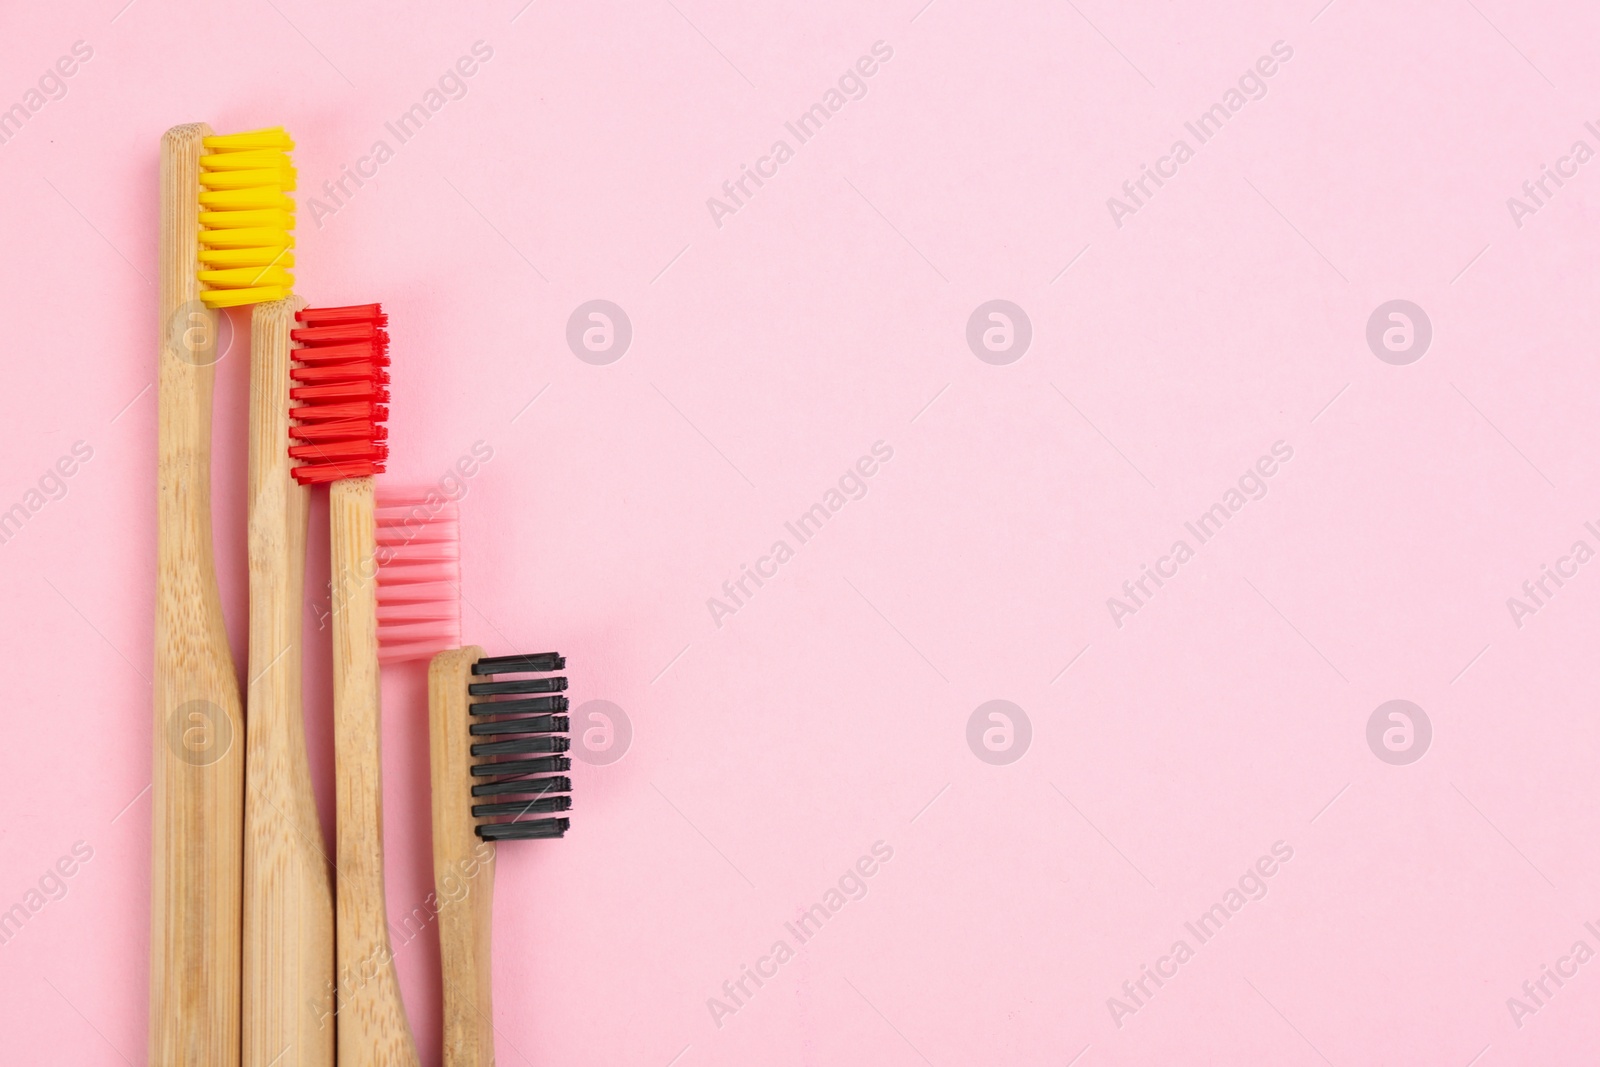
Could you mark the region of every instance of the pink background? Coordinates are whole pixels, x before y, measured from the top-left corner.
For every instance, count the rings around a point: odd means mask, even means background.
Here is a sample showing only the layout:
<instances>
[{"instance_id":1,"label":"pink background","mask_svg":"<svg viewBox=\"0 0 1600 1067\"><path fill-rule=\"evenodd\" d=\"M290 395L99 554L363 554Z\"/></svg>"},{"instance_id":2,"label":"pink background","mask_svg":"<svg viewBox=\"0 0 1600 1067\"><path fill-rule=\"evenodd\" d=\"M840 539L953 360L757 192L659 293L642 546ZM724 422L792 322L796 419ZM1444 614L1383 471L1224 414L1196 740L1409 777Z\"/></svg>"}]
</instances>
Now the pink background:
<instances>
[{"instance_id":1,"label":"pink background","mask_svg":"<svg viewBox=\"0 0 1600 1067\"><path fill-rule=\"evenodd\" d=\"M1519 628L1506 602L1600 521L1594 253L1600 161L1587 164L1519 227L1506 203L1598 121L1600 16L1585 5L1487 0L1117 3L741 4L707 2L393 4L106 2L10 6L0 50L0 106L16 102L80 39L94 54L0 151L9 386L0 402L0 509L14 505L80 439L94 455L0 550L10 731L0 751L0 910L18 902L80 840L94 855L0 952L6 1061L73 1064L143 1062L146 1024L153 511L156 150L165 127L202 118L222 132L285 124L301 175L298 290L315 304L384 300L395 340L392 485L433 483L479 440L494 450L463 498L465 631L495 653L557 648L569 655L574 701L611 700L632 719L633 747L608 767L579 763L569 839L504 848L496 893L495 1015L501 1064L1554 1064L1593 1055L1600 963L1592 960L1519 1026L1506 1002L1600 923L1595 645L1600 565L1590 562ZM385 670L388 892L396 920L431 889L422 667ZM242 672L245 372L241 346L219 367L215 514L219 566ZM1105 605L1279 440L1294 459L1120 629ZM1293 50L1266 87L1119 228L1105 205L1280 40ZM852 101L719 228L706 205L879 40L894 51ZM715 625L706 604L880 440L894 457L736 613ZM720 1027L708 1004L880 840L894 857ZM323 558L312 558L308 707L321 793L331 791ZM438 945L431 927L397 959L425 1062L438 1063ZM620 361L591 366L567 348L567 317L592 298L625 308L634 338ZM1367 718L1391 698L1419 704L1434 730L1422 760L1393 767L1367 747ZM1367 347L1367 318L1391 298L1421 305L1434 336L1419 362L1390 366ZM967 347L967 318L991 298L1020 305L1034 334L1020 361L990 366ZM1021 760L994 767L967 747L968 717L992 698L1024 708L1033 738ZM1281 840L1294 855L1205 946L1184 929ZM494 53L408 144L384 130L480 40ZM355 196L314 223L309 199L384 138L396 152ZM1195 957L1120 1021L1107 1004L1182 937Z\"/></svg>"}]
</instances>

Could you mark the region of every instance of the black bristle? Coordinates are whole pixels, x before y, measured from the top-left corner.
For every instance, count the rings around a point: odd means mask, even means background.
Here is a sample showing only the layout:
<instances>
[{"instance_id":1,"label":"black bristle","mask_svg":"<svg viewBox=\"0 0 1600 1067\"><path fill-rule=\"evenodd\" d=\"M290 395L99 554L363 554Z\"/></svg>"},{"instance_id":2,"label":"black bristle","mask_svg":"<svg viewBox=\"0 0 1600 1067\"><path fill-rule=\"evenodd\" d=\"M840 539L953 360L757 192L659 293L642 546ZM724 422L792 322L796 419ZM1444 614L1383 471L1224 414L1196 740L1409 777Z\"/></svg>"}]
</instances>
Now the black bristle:
<instances>
[{"instance_id":1,"label":"black bristle","mask_svg":"<svg viewBox=\"0 0 1600 1067\"><path fill-rule=\"evenodd\" d=\"M473 785L472 796L510 795L539 795L545 793L570 792L572 787L570 778L562 776L552 777L507 779Z\"/></svg>"},{"instance_id":2,"label":"black bristle","mask_svg":"<svg viewBox=\"0 0 1600 1067\"><path fill-rule=\"evenodd\" d=\"M566 795L543 797L530 800L478 805L473 806L472 813L475 817L518 816L529 814L547 814L569 810L571 805L571 797Z\"/></svg>"},{"instance_id":3,"label":"black bristle","mask_svg":"<svg viewBox=\"0 0 1600 1067\"><path fill-rule=\"evenodd\" d=\"M516 700L479 702L469 704L469 713L476 715L498 715L541 712L561 712L569 709L568 697L562 696L545 696Z\"/></svg>"},{"instance_id":4,"label":"black bristle","mask_svg":"<svg viewBox=\"0 0 1600 1067\"><path fill-rule=\"evenodd\" d=\"M471 772L474 777L501 777L537 774L545 774L570 770L571 760L566 757L541 757L535 759L476 764L471 766Z\"/></svg>"},{"instance_id":5,"label":"black bristle","mask_svg":"<svg viewBox=\"0 0 1600 1067\"><path fill-rule=\"evenodd\" d=\"M486 696L559 692L565 690L567 682L564 676L537 678L525 678L506 681L487 682L470 684L468 690L470 696Z\"/></svg>"},{"instance_id":6,"label":"black bristle","mask_svg":"<svg viewBox=\"0 0 1600 1067\"><path fill-rule=\"evenodd\" d=\"M492 841L518 839L561 838L570 827L570 819L563 817L551 819L538 819L522 821L494 822L481 824L477 827L477 834L481 839Z\"/></svg>"},{"instance_id":7,"label":"black bristle","mask_svg":"<svg viewBox=\"0 0 1600 1067\"><path fill-rule=\"evenodd\" d=\"M491 698L470 703L470 733L475 737L499 738L471 744L472 796L499 797L500 801L472 806L478 837L492 841L563 836L571 823L568 818L533 818L571 809L571 780L565 776L533 777L571 770L571 759L560 754L570 750L570 720L564 713L569 705L566 696L529 694L560 694L568 687L565 676L526 677L501 679L498 675L532 675L565 669L565 658L556 653L483 658L473 663L472 674L490 680L468 683L470 696Z\"/></svg>"},{"instance_id":8,"label":"black bristle","mask_svg":"<svg viewBox=\"0 0 1600 1067\"><path fill-rule=\"evenodd\" d=\"M570 740L564 736L544 734L546 735L534 735L499 741L479 743L471 746L470 751L471 756L491 756L566 752L570 747Z\"/></svg>"},{"instance_id":9,"label":"black bristle","mask_svg":"<svg viewBox=\"0 0 1600 1067\"><path fill-rule=\"evenodd\" d=\"M473 736L534 732L549 733L566 732L569 728L568 716L536 715L521 719L501 719L470 723L469 732Z\"/></svg>"},{"instance_id":10,"label":"black bristle","mask_svg":"<svg viewBox=\"0 0 1600 1067\"><path fill-rule=\"evenodd\" d=\"M558 653L543 653L539 654L518 655L498 657L486 657L475 662L472 669L474 675L489 675L514 673L559 671L565 669L565 659Z\"/></svg>"}]
</instances>

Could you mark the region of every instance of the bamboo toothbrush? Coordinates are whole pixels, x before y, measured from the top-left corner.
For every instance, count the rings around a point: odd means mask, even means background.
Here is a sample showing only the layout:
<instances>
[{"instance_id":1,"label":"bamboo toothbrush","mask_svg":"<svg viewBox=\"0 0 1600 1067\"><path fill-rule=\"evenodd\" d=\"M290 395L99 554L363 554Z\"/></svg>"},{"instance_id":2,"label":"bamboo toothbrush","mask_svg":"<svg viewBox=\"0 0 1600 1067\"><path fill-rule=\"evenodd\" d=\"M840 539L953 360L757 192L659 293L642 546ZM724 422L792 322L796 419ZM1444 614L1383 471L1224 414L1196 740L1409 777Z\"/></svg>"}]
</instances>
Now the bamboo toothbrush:
<instances>
[{"instance_id":1,"label":"bamboo toothbrush","mask_svg":"<svg viewBox=\"0 0 1600 1067\"><path fill-rule=\"evenodd\" d=\"M245 820L243 1067L331 1067L334 1061L334 915L327 855L310 776L302 704L302 627L309 488L293 479L287 450L290 431L290 330L303 300L294 297L257 306L253 311L249 480L250 648Z\"/></svg>"},{"instance_id":2,"label":"bamboo toothbrush","mask_svg":"<svg viewBox=\"0 0 1600 1067\"><path fill-rule=\"evenodd\" d=\"M290 456L304 463L292 472L303 483L329 483L335 739L336 829L337 1060L341 1067L412 1067L420 1062L398 986L387 922L383 855L381 736L373 475L382 471L386 456L387 348L386 319L377 305L301 310L292 338L305 346L295 352L293 399L303 402L290 412L299 423L290 433L300 443L288 449Z\"/></svg>"},{"instance_id":3,"label":"bamboo toothbrush","mask_svg":"<svg viewBox=\"0 0 1600 1067\"><path fill-rule=\"evenodd\" d=\"M149 1063L233 1067L239 1062L244 723L238 686L222 615L213 557L210 505L210 442L218 307L285 296L289 282L285 263L250 266L243 288L230 263L209 261L211 248L202 249L214 213L254 199L283 200L282 173L262 174L257 166L237 168L243 179L218 178L213 156L236 147L237 137L215 137L203 122L174 127L162 137L160 169L157 570L153 692L151 949L148 1043ZM273 229L271 218L252 218L252 248Z\"/></svg>"},{"instance_id":4,"label":"bamboo toothbrush","mask_svg":"<svg viewBox=\"0 0 1600 1067\"><path fill-rule=\"evenodd\" d=\"M215 287L207 302L230 305L265 299L252 313L248 539L250 606L243 913L242 1052L243 1067L327 1067L332 1064L333 1028L317 1007L331 982L333 963L332 894L307 760L301 701L301 629L307 507L306 491L293 482L286 453L290 320L303 302L289 295L292 239L294 171L287 153L293 142L280 129L208 140L213 152L202 159L203 183L202 279Z\"/></svg>"},{"instance_id":5,"label":"bamboo toothbrush","mask_svg":"<svg viewBox=\"0 0 1600 1067\"><path fill-rule=\"evenodd\" d=\"M469 646L440 653L430 662L429 679L433 845L442 962L444 1067L491 1067L495 1063L491 995L490 937L496 841L564 836L570 819L556 814L570 809L571 780L558 772L570 770L566 684L566 678L547 676L566 667L558 653L485 658L481 647ZM503 680L498 675L533 675Z\"/></svg>"}]
</instances>

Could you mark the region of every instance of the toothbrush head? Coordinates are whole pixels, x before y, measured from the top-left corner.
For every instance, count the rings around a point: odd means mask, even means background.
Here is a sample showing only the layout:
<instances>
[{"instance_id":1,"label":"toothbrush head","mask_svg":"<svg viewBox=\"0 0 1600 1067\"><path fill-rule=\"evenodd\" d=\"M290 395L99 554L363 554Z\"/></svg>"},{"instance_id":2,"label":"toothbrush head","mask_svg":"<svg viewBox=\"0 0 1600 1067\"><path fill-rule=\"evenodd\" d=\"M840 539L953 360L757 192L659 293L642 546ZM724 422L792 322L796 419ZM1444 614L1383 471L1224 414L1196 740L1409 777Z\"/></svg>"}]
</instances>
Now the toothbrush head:
<instances>
[{"instance_id":1,"label":"toothbrush head","mask_svg":"<svg viewBox=\"0 0 1600 1067\"><path fill-rule=\"evenodd\" d=\"M272 128L247 133L205 136L201 144L208 151L200 157L199 226L201 300L211 309L283 299L293 290L294 202L287 194L296 187L296 172L288 154L295 144L282 128Z\"/></svg>"},{"instance_id":2,"label":"toothbrush head","mask_svg":"<svg viewBox=\"0 0 1600 1067\"><path fill-rule=\"evenodd\" d=\"M461 643L460 609L459 524L457 505L430 491L392 490L380 488L375 509L379 656L381 663L427 658Z\"/></svg>"},{"instance_id":3,"label":"toothbrush head","mask_svg":"<svg viewBox=\"0 0 1600 1067\"><path fill-rule=\"evenodd\" d=\"M572 781L562 773L571 768L568 711L567 678L551 674L565 669L565 658L555 653L477 658L473 664L467 689L470 744L471 814L477 836L486 841L563 837L571 821L560 813L570 810Z\"/></svg>"},{"instance_id":4,"label":"toothbrush head","mask_svg":"<svg viewBox=\"0 0 1600 1067\"><path fill-rule=\"evenodd\" d=\"M297 326L289 335L300 347L292 352L290 400L300 402L289 410L294 421L289 434L297 443L288 448L290 457L304 461L291 472L303 484L319 484L382 473L387 456L388 364L387 318L378 304L345 307L304 309L296 313Z\"/></svg>"}]
</instances>

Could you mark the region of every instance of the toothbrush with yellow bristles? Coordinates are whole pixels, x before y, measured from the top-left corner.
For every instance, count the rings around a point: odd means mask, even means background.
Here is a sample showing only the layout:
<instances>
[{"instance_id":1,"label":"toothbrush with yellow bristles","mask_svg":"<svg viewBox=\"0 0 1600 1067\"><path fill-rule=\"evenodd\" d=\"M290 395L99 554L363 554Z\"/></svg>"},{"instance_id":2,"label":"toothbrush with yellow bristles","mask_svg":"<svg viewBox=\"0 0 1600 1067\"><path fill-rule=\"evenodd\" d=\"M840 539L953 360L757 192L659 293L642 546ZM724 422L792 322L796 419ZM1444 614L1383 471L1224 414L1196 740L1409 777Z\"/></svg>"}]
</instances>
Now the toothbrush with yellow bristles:
<instances>
[{"instance_id":1,"label":"toothbrush with yellow bristles","mask_svg":"<svg viewBox=\"0 0 1600 1067\"><path fill-rule=\"evenodd\" d=\"M309 491L292 477L286 450L291 426L285 398L290 386L291 330L304 301L292 295L293 240L295 172L288 154L294 144L281 128L206 139L201 163L200 280L207 288L201 299L219 308L254 303L251 322L248 511L250 615L244 822L242 1067L329 1067L334 1061L335 1025L329 991L334 973L333 892L307 757L301 693L303 600Z\"/></svg>"},{"instance_id":2,"label":"toothbrush with yellow bristles","mask_svg":"<svg viewBox=\"0 0 1600 1067\"><path fill-rule=\"evenodd\" d=\"M293 143L281 129L216 137L205 123L171 128L162 139L158 315L158 512L155 638L149 1063L238 1067L243 1046L246 1064L331 1064L331 1023L320 1041L308 1037L300 1012L284 1010L277 1029L298 1033L262 1057L256 1051L279 1035L254 1032L278 1001L264 989L303 998L301 986L332 981L332 918L318 927L318 907L331 916L331 901L299 729L299 594L291 588L303 575L304 510L290 493L271 492L272 469L257 466L258 408L265 409L261 376L280 363L287 379L289 332L269 325L291 294L294 171L287 154ZM212 398L219 308L278 301L258 311L253 346L252 461L250 535L251 609L249 737L223 619L213 557L210 502ZM309 841L317 861L274 854L260 847L260 829L275 816L279 834ZM250 753L252 883L246 884L246 751ZM246 992L251 1041L241 1040L241 982ZM262 814L269 802L282 812Z\"/></svg>"}]
</instances>

